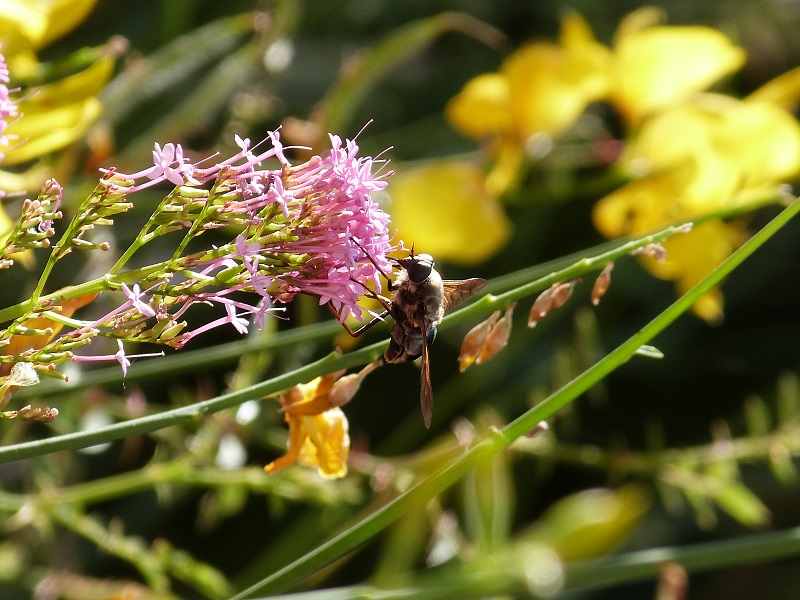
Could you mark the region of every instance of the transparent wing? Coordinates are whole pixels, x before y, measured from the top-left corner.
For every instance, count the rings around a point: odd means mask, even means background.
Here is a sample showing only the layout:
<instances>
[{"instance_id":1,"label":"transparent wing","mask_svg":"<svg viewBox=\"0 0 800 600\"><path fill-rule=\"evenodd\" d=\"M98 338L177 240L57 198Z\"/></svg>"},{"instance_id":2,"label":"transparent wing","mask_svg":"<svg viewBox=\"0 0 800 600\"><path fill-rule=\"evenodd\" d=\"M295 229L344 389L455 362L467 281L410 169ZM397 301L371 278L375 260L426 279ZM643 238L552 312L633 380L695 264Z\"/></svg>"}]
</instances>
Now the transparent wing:
<instances>
[{"instance_id":1,"label":"transparent wing","mask_svg":"<svg viewBox=\"0 0 800 600\"><path fill-rule=\"evenodd\" d=\"M465 280L447 280L443 281L443 287L444 307L446 313L464 302L472 296L484 288L486 284L486 280L481 278L472 278Z\"/></svg>"}]
</instances>

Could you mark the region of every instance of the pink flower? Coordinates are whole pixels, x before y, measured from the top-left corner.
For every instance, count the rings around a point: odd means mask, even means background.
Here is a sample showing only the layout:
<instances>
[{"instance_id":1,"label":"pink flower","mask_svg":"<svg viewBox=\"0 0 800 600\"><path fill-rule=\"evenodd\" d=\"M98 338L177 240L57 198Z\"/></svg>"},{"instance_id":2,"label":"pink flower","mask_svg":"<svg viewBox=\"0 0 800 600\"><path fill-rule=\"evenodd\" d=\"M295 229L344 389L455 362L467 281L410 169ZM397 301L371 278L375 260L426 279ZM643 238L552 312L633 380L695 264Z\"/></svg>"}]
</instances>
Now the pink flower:
<instances>
[{"instance_id":1,"label":"pink flower","mask_svg":"<svg viewBox=\"0 0 800 600\"><path fill-rule=\"evenodd\" d=\"M363 311L356 305L368 284L380 293L382 282L381 271L388 274L392 267L387 255L392 249L388 227L389 218L370 194L386 188L385 178L392 173L374 174L375 160L358 156L358 144L331 135L331 151L294 166L289 162L277 131L269 133L267 148L252 147L248 139L235 138L238 152L209 166L210 158L194 165L184 158L182 147L173 144L155 145L153 167L127 176L108 169L105 181L116 201L134 192L165 181L178 186L170 195L168 209L158 221L199 233L205 230L232 226L239 231L231 241L212 249L174 258L173 272L181 273L178 279L163 271L141 285L155 298L162 313L158 315L137 285L122 288L128 300L123 310L133 307L139 313L128 318L127 326L140 324L139 318L170 319L169 329L190 306L199 302L225 305L226 315L196 329L170 338L164 343L179 346L212 327L230 324L242 333L247 331L246 317L262 329L266 313L282 310L274 304L290 302L298 292L317 296L321 304L328 303L345 319L350 314L360 317ZM252 292L256 297L252 302L237 293L235 302L230 295L235 292ZM276 158L280 168L264 169L261 165Z\"/></svg>"},{"instance_id":2,"label":"pink flower","mask_svg":"<svg viewBox=\"0 0 800 600\"><path fill-rule=\"evenodd\" d=\"M127 374L127 370L131 363L125 354L122 340L118 340L118 351L115 355L115 359L119 362L123 373L123 379Z\"/></svg>"},{"instance_id":3,"label":"pink flower","mask_svg":"<svg viewBox=\"0 0 800 600\"><path fill-rule=\"evenodd\" d=\"M10 96L11 92L7 85L10 81L9 72L4 56L0 53L0 146L9 146L9 137L2 135L9 123L9 119L15 119L18 115L18 109L16 105L12 100ZM0 152L0 160L2 160L4 154Z\"/></svg>"},{"instance_id":4,"label":"pink flower","mask_svg":"<svg viewBox=\"0 0 800 600\"><path fill-rule=\"evenodd\" d=\"M155 316L156 312L148 303L148 301L141 299L144 298L144 294L140 289L138 284L134 284L132 289L128 288L126 284L122 282L122 288L123 292L129 299L133 307L146 317L151 317Z\"/></svg>"}]
</instances>

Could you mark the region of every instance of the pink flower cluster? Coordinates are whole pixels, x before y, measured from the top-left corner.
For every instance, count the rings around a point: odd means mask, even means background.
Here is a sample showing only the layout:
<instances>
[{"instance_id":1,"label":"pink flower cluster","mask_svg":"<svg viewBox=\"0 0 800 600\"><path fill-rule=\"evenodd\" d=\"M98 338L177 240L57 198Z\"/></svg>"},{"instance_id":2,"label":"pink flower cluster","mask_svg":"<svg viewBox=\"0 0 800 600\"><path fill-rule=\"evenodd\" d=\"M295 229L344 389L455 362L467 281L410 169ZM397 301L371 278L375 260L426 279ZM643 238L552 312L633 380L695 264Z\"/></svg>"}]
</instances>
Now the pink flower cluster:
<instances>
[{"instance_id":1,"label":"pink flower cluster","mask_svg":"<svg viewBox=\"0 0 800 600\"><path fill-rule=\"evenodd\" d=\"M175 337L174 345L181 346L200 333L223 324L232 324L241 334L247 331L246 315L262 329L265 312L274 309L274 303L287 303L299 292L319 297L320 304L330 303L343 320L349 315L364 317L358 303L368 284L380 293L383 273L392 271L387 255L392 249L388 227L389 217L371 196L386 187L385 174L373 175L374 159L358 157L358 144L331 134L331 151L293 166L286 157L278 132L271 132L269 149L256 153L249 141L235 138L240 152L209 167L189 162L180 145L155 145L153 167L129 175L106 170L109 189L125 195L167 181L177 187L173 195L178 201L184 195L192 210L175 209L172 226L196 232L234 225L241 231L231 242L207 252L181 257L178 267L183 276L190 272L196 276L182 283L177 296L173 287L167 295L168 279L151 278L138 287L124 289L128 300L119 310L136 310L139 319L166 314L158 305L167 296L170 303L181 302L179 310L168 316L174 321L197 302L223 304L226 316ZM254 292L259 300L251 304L233 292ZM261 164L271 159L277 163L274 169L264 169ZM211 183L207 196L197 195Z\"/></svg>"}]
</instances>

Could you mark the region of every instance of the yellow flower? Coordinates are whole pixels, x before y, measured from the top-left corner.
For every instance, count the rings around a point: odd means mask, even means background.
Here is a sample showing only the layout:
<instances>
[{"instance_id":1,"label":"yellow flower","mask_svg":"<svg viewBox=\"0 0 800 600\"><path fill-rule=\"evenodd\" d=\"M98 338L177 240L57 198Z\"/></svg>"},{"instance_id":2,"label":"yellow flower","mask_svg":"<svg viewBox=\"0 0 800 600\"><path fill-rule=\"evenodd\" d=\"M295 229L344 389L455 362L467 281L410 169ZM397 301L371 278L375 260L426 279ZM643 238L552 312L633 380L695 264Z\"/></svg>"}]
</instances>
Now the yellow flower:
<instances>
[{"instance_id":1,"label":"yellow flower","mask_svg":"<svg viewBox=\"0 0 800 600\"><path fill-rule=\"evenodd\" d=\"M535 156L545 144L536 143L544 136L557 136L573 125L591 102L604 99L615 105L630 125L639 124L645 116L678 104L742 66L745 53L721 33L708 27L682 27L653 25L662 15L657 9L645 8L632 13L619 24L612 49L598 42L587 23L577 14L571 12L562 22L558 43L532 42L513 53L502 65L498 72L482 74L469 81L447 106L446 115L451 124L464 135L489 141L494 163L487 180L487 187L494 195L504 192L516 183L526 155Z\"/></svg>"},{"instance_id":2,"label":"yellow flower","mask_svg":"<svg viewBox=\"0 0 800 600\"><path fill-rule=\"evenodd\" d=\"M18 107L19 117L9 124L4 133L12 142L5 154L2 163L9 165L28 161L64 147L81 137L101 113L101 105L96 96L113 75L114 59L97 51L98 59L88 67L64 77L39 84L40 79L52 79L52 66L37 62L36 52L72 30L84 20L96 4L96 0L7 0L0 4L0 49L8 65L12 81L10 87L22 86ZM20 191L6 188L5 191Z\"/></svg>"},{"instance_id":3,"label":"yellow flower","mask_svg":"<svg viewBox=\"0 0 800 600\"><path fill-rule=\"evenodd\" d=\"M696 225L688 234L674 236L662 244L668 253L666 259L661 262L653 258L642 258L643 262L647 269L656 276L674 282L677 295L686 293L732 253L747 237L744 225L738 222L707 221ZM710 323L719 323L723 317L724 298L719 288L714 288L696 301L692 308L695 314Z\"/></svg>"},{"instance_id":4,"label":"yellow flower","mask_svg":"<svg viewBox=\"0 0 800 600\"><path fill-rule=\"evenodd\" d=\"M309 416L285 414L285 419L289 426L289 439L287 453L265 466L266 473L273 473L295 463L317 468L320 475L326 478L341 478L347 474L347 460L349 455L350 443L347 418L340 408L332 408L320 414Z\"/></svg>"},{"instance_id":5,"label":"yellow flower","mask_svg":"<svg viewBox=\"0 0 800 600\"><path fill-rule=\"evenodd\" d=\"M103 107L96 96L113 75L114 61L112 57L104 56L83 71L37 88L35 92L21 100L17 105L21 116L9 125L3 134L14 140L11 148L6 152L2 162L6 165L22 163L62 148L80 138L100 115Z\"/></svg>"},{"instance_id":6,"label":"yellow flower","mask_svg":"<svg viewBox=\"0 0 800 600\"><path fill-rule=\"evenodd\" d=\"M26 76L37 64L34 52L48 45L66 34L80 24L94 8L97 0L4 0L0 6L0 40L2 40L2 51L9 61L11 70L21 76Z\"/></svg>"},{"instance_id":7,"label":"yellow flower","mask_svg":"<svg viewBox=\"0 0 800 600\"><path fill-rule=\"evenodd\" d=\"M350 445L347 419L339 407L331 408L327 398L333 383L344 373L340 371L313 379L310 383L295 386L286 394L280 397L285 420L289 427L289 440L286 454L268 464L265 468L266 473L273 473L297 462L303 465L317 467L321 476L328 478L341 478L347 473L347 461Z\"/></svg>"},{"instance_id":8,"label":"yellow flower","mask_svg":"<svg viewBox=\"0 0 800 600\"><path fill-rule=\"evenodd\" d=\"M472 163L456 161L440 161L409 170L399 170L392 180L392 202L389 213L401 239L415 243L417 249L433 255L438 259L463 264L474 264L484 261L498 251L506 242L511 232L511 224L496 199L486 191L483 174Z\"/></svg>"},{"instance_id":9,"label":"yellow flower","mask_svg":"<svg viewBox=\"0 0 800 600\"><path fill-rule=\"evenodd\" d=\"M357 391L364 377L381 365L381 360L367 365L357 373L342 377L344 371L338 371L316 378L309 383L296 385L280 397L283 412L289 428L288 452L265 466L266 473L273 473L296 463L317 468L320 475L327 478L341 478L347 474L347 462L350 446L347 418L340 407L348 402Z\"/></svg>"},{"instance_id":10,"label":"yellow flower","mask_svg":"<svg viewBox=\"0 0 800 600\"><path fill-rule=\"evenodd\" d=\"M598 202L592 215L597 229L607 237L640 234L670 222L686 220L758 197L776 193L781 183L800 174L800 124L780 106L756 99L739 100L720 95L703 95L692 103L669 109L645 121L628 142L619 166L635 179ZM679 293L685 292L729 255L745 237L739 224L703 223L687 234L672 239L665 244L669 254L669 260L661 265L649 259L645 264L655 276L675 281ZM716 321L722 317L722 295L715 290L694 307L695 312L707 320Z\"/></svg>"},{"instance_id":11,"label":"yellow flower","mask_svg":"<svg viewBox=\"0 0 800 600\"><path fill-rule=\"evenodd\" d=\"M562 23L559 44L532 42L513 53L502 65L499 72L480 75L468 82L460 93L451 100L445 113L453 126L466 135L478 138L493 135L505 135L524 143L531 135L542 132L558 134L571 125L588 103L602 96L605 91L605 73L608 50L595 40L587 24L578 14L570 13Z\"/></svg>"},{"instance_id":12,"label":"yellow flower","mask_svg":"<svg viewBox=\"0 0 800 600\"><path fill-rule=\"evenodd\" d=\"M697 26L652 26L661 16L659 9L645 8L632 13L621 22L615 35L609 80L609 99L620 111L630 124L636 124L648 115L681 103L742 66L746 57L744 51L735 45L722 33L709 27Z\"/></svg>"},{"instance_id":13,"label":"yellow flower","mask_svg":"<svg viewBox=\"0 0 800 600\"><path fill-rule=\"evenodd\" d=\"M528 146L535 146L530 140L538 135L559 135L573 124L589 103L603 97L606 90L609 53L607 48L597 42L585 21L575 13L570 13L562 22L559 43L531 42L513 53L502 65L498 72L479 75L468 82L446 107L446 116L452 125L465 135L480 139L487 138L492 145L496 159L493 171L488 178L488 189L496 194L506 191L514 182Z\"/></svg>"}]
</instances>

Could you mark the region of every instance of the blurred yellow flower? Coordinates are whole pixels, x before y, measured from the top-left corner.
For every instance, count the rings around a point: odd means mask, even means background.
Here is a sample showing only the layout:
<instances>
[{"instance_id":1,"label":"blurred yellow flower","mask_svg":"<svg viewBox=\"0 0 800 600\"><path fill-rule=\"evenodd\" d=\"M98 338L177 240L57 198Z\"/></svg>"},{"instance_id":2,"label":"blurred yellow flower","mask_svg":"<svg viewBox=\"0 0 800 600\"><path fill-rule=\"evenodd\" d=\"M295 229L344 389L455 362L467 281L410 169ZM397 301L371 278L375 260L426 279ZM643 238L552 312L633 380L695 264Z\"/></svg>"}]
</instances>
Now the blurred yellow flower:
<instances>
[{"instance_id":1,"label":"blurred yellow flower","mask_svg":"<svg viewBox=\"0 0 800 600\"><path fill-rule=\"evenodd\" d=\"M505 192L516 183L526 155L535 156L545 144L538 143L543 136L558 136L573 125L591 102L602 100L612 103L630 125L638 124L646 116L680 103L742 66L745 53L718 30L699 26L684 27L655 25L663 14L657 9L646 7L629 14L619 25L611 48L598 42L587 23L577 13L569 13L562 22L558 43L532 42L515 51L501 66L498 72L481 74L469 81L445 108L450 123L464 135L488 141L493 159L492 169L487 178L487 188L496 195Z\"/></svg>"},{"instance_id":2,"label":"blurred yellow flower","mask_svg":"<svg viewBox=\"0 0 800 600\"><path fill-rule=\"evenodd\" d=\"M0 4L0 49L9 68L11 79L10 87L19 86L18 117L10 123L4 134L12 142L2 161L6 166L28 161L64 147L81 137L101 113L101 105L96 96L113 75L114 59L101 51L97 51L97 60L85 68L53 81L50 65L39 63L35 52L69 32L82 22L95 6L97 0L7 0ZM39 80L48 81L40 85Z\"/></svg>"},{"instance_id":3,"label":"blurred yellow flower","mask_svg":"<svg viewBox=\"0 0 800 600\"><path fill-rule=\"evenodd\" d=\"M27 76L38 64L35 52L63 36L80 24L90 13L98 0L4 0L0 5L0 40L11 70L21 77Z\"/></svg>"},{"instance_id":4,"label":"blurred yellow flower","mask_svg":"<svg viewBox=\"0 0 800 600\"><path fill-rule=\"evenodd\" d=\"M777 193L780 184L800 174L800 124L783 108L767 102L709 94L698 97L694 102L666 110L646 120L628 141L619 165L633 180L598 202L592 215L597 229L607 237L640 234L670 222L686 220L755 198ZM665 264L648 260L644 263L655 276L675 281L679 293L685 292L729 255L745 238L741 225L716 222L700 224L687 234L673 238L664 244L670 255ZM715 290L694 307L695 312L707 320L716 321L722 317L722 295Z\"/></svg>"},{"instance_id":5,"label":"blurred yellow flower","mask_svg":"<svg viewBox=\"0 0 800 600\"><path fill-rule=\"evenodd\" d=\"M632 13L621 22L615 34L609 79L609 101L616 106L629 124L637 124L646 116L683 102L696 93L702 91L723 77L738 70L744 63L746 56L744 51L735 45L721 32L705 26L667 26L653 25L661 16L661 11L647 7Z\"/></svg>"},{"instance_id":6,"label":"blurred yellow flower","mask_svg":"<svg viewBox=\"0 0 800 600\"><path fill-rule=\"evenodd\" d=\"M114 59L101 51L97 51L97 59L87 67L59 79L53 77L52 67L38 62L36 52L73 29L84 20L94 7L96 0L4 0L0 5L0 61L10 74L10 81L4 77L2 82L4 99L14 104L13 118L6 118L0 127L3 152L0 156L3 165L13 165L29 161L65 147L83 136L100 114L102 107L96 96L113 75ZM18 173L0 172L0 193L23 192L40 186L51 173L40 163ZM0 206L0 240L10 231L11 225L4 211ZM26 263L27 251L19 257Z\"/></svg>"},{"instance_id":7,"label":"blurred yellow flower","mask_svg":"<svg viewBox=\"0 0 800 600\"><path fill-rule=\"evenodd\" d=\"M62 148L80 138L100 115L103 107L96 96L110 79L114 69L114 58L105 55L83 71L54 82L37 87L34 92L21 100L17 105L21 116L10 124L4 133L12 140L12 147L4 154L3 165L12 165L28 161Z\"/></svg>"},{"instance_id":8,"label":"blurred yellow flower","mask_svg":"<svg viewBox=\"0 0 800 600\"><path fill-rule=\"evenodd\" d=\"M496 195L505 191L513 184L531 137L538 135L558 135L573 124L590 102L600 99L606 93L609 50L596 41L587 23L577 13L569 13L562 22L559 43L532 42L515 51L502 65L498 72L479 75L468 82L461 91L448 103L445 113L450 123L465 136L490 140L496 160L493 172L488 178L488 189Z\"/></svg>"},{"instance_id":9,"label":"blurred yellow flower","mask_svg":"<svg viewBox=\"0 0 800 600\"><path fill-rule=\"evenodd\" d=\"M434 255L437 259L463 264L474 264L486 260L504 245L511 233L511 224L496 199L486 191L484 176L476 166L468 162L454 161L441 161L408 170L399 169L392 181L392 201L389 212L400 239L415 243L418 250Z\"/></svg>"}]
</instances>

